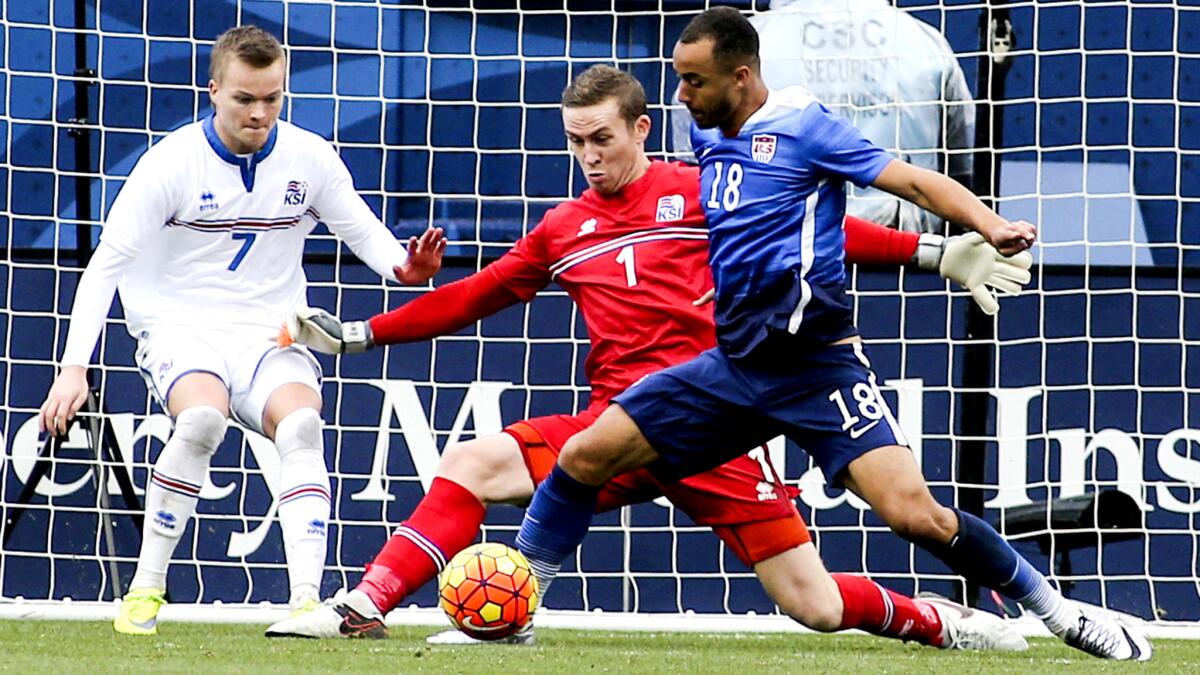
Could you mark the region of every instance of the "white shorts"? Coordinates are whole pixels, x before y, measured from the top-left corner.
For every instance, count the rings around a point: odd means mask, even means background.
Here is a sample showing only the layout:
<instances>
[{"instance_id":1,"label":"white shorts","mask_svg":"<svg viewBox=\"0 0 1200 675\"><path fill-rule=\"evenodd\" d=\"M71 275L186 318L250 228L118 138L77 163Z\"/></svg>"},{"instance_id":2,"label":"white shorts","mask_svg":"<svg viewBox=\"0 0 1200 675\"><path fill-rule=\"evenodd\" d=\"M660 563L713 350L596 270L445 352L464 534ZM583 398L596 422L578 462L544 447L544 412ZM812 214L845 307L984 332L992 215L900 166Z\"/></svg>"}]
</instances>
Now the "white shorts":
<instances>
[{"instance_id":1,"label":"white shorts","mask_svg":"<svg viewBox=\"0 0 1200 675\"><path fill-rule=\"evenodd\" d=\"M262 434L262 416L269 397L280 386L292 383L306 384L320 395L322 371L319 364L306 347L296 344L283 349L276 345L276 332L262 328L198 329L194 327L159 326L139 334L135 360L150 390L165 410L173 385L184 375L197 372L209 373L220 379L229 391L231 415L242 425Z\"/></svg>"}]
</instances>

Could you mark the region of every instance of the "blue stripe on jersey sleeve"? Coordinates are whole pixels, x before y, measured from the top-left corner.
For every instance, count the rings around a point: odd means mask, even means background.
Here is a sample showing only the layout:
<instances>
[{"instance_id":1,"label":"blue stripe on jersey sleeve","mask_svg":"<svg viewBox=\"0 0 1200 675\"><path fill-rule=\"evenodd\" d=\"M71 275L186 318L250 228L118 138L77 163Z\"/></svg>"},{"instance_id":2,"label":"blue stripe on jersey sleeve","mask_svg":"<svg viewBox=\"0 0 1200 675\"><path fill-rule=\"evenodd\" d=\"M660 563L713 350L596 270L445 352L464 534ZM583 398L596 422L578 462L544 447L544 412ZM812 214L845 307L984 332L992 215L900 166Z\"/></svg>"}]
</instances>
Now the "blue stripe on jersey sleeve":
<instances>
[{"instance_id":1,"label":"blue stripe on jersey sleeve","mask_svg":"<svg viewBox=\"0 0 1200 675\"><path fill-rule=\"evenodd\" d=\"M806 107L801 116L801 127L803 131L799 136L806 144L803 149L803 155L815 166L826 172L848 179L860 187L871 185L893 157L888 153L867 140L858 129L845 120L833 114L819 102Z\"/></svg>"}]
</instances>

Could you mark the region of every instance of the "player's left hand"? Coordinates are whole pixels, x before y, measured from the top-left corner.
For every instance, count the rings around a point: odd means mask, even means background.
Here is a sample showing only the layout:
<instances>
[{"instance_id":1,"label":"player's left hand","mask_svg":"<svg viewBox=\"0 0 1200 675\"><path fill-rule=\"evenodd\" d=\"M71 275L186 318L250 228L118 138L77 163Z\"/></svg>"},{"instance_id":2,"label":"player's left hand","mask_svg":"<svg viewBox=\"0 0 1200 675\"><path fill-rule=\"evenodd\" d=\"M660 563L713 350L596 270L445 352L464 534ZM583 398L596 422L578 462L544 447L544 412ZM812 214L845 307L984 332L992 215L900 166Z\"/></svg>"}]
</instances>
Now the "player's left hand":
<instances>
[{"instance_id":1,"label":"player's left hand","mask_svg":"<svg viewBox=\"0 0 1200 675\"><path fill-rule=\"evenodd\" d=\"M1000 310L995 290L1015 295L1031 280L1030 268L1033 262L1031 254L1025 251L1009 256L1004 255L985 240L981 234L972 232L962 235L946 238L942 244L938 272L942 277L959 283L970 291L974 300L986 315L994 315Z\"/></svg>"},{"instance_id":2,"label":"player's left hand","mask_svg":"<svg viewBox=\"0 0 1200 675\"><path fill-rule=\"evenodd\" d=\"M1032 247L1036 239L1037 231L1035 226L1026 221L1007 221L997 217L997 221L985 229L980 229L980 234L1000 253L1006 256L1012 256L1027 250Z\"/></svg>"},{"instance_id":3,"label":"player's left hand","mask_svg":"<svg viewBox=\"0 0 1200 675\"><path fill-rule=\"evenodd\" d=\"M702 306L712 302L715 296L715 289L710 289L691 303L695 306Z\"/></svg>"},{"instance_id":4,"label":"player's left hand","mask_svg":"<svg viewBox=\"0 0 1200 675\"><path fill-rule=\"evenodd\" d=\"M301 343L318 352L329 354L360 353L375 346L369 322L365 321L342 322L336 317L322 309L309 307L305 305L297 305L286 317L277 339L278 346L285 347L295 343Z\"/></svg>"},{"instance_id":5,"label":"player's left hand","mask_svg":"<svg viewBox=\"0 0 1200 675\"><path fill-rule=\"evenodd\" d=\"M410 237L407 245L408 259L404 264L393 268L397 280L407 285L423 284L435 275L440 269L447 242L443 229L439 227L430 227L419 237Z\"/></svg>"}]
</instances>

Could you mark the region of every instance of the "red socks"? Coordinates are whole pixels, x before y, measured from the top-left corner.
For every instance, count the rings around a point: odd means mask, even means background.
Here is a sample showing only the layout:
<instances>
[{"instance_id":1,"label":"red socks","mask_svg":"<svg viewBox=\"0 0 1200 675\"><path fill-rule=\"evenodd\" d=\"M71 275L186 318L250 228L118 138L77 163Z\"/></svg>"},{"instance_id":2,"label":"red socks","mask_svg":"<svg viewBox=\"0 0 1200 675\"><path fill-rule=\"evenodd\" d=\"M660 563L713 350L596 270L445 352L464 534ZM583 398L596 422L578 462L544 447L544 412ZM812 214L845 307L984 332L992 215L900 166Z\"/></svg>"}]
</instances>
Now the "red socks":
<instances>
[{"instance_id":1,"label":"red socks","mask_svg":"<svg viewBox=\"0 0 1200 675\"><path fill-rule=\"evenodd\" d=\"M371 564L357 588L366 594L381 612L386 613L395 607L410 593L437 575L451 557L469 545L475 538L483 521L486 508L469 490L448 479L438 477L433 480L429 491L408 519L399 526Z\"/></svg>"},{"instance_id":2,"label":"red socks","mask_svg":"<svg viewBox=\"0 0 1200 675\"><path fill-rule=\"evenodd\" d=\"M467 489L447 478L434 478L429 491L408 519L400 525L370 565L357 588L366 594L381 612L386 613L397 606L406 596L438 574L448 559L471 543L477 534L485 516L485 506ZM841 630L855 628L877 635L914 641L933 646L942 645L942 624L934 610L909 598L886 589L863 577L845 574L833 574L844 602Z\"/></svg>"},{"instance_id":3,"label":"red socks","mask_svg":"<svg viewBox=\"0 0 1200 675\"><path fill-rule=\"evenodd\" d=\"M857 629L876 635L913 641L932 646L941 646L943 642L941 620L931 607L882 587L866 578L852 575L835 573L831 575L839 587L843 600L843 616L840 630Z\"/></svg>"}]
</instances>

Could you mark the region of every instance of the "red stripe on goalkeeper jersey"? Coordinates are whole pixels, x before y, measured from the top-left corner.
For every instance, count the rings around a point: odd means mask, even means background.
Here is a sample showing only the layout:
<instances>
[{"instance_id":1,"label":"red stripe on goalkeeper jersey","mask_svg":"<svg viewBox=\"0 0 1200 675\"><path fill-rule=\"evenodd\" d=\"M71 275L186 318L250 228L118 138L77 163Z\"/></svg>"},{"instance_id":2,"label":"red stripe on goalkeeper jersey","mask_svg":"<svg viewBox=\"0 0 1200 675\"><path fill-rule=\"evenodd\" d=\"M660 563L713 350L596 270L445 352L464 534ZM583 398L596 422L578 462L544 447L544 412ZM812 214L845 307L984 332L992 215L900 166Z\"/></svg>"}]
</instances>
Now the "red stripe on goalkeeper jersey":
<instances>
[{"instance_id":1,"label":"red stripe on goalkeeper jersey","mask_svg":"<svg viewBox=\"0 0 1200 675\"><path fill-rule=\"evenodd\" d=\"M576 265L595 257L630 245L654 241L675 239L696 240L708 240L708 231L704 228L675 227L671 228L658 228L629 234L613 239L573 252L551 265L550 269L552 277L556 277Z\"/></svg>"},{"instance_id":2,"label":"red stripe on goalkeeper jersey","mask_svg":"<svg viewBox=\"0 0 1200 675\"><path fill-rule=\"evenodd\" d=\"M868 264L902 265L908 263L915 253L920 235L914 232L902 232L851 216L845 218L846 254L848 262ZM556 277L572 267L591 258L608 253L628 245L670 239L708 240L708 232L706 228L686 227L657 228L631 233L572 252L551 265L550 270L552 277Z\"/></svg>"},{"instance_id":3,"label":"red stripe on goalkeeper jersey","mask_svg":"<svg viewBox=\"0 0 1200 675\"><path fill-rule=\"evenodd\" d=\"M901 232L847 215L845 221L847 262L866 264L879 264L902 265L908 263L915 253L920 235L914 232ZM683 227L668 227L635 232L572 252L550 266L552 278L585 261L630 245L653 241L673 239L708 240L708 232L706 228Z\"/></svg>"},{"instance_id":4,"label":"red stripe on goalkeeper jersey","mask_svg":"<svg viewBox=\"0 0 1200 675\"><path fill-rule=\"evenodd\" d=\"M201 486L197 484L170 476L164 474L156 469L151 473L151 482L166 490L190 497L199 497Z\"/></svg>"},{"instance_id":5,"label":"red stripe on goalkeeper jersey","mask_svg":"<svg viewBox=\"0 0 1200 675\"><path fill-rule=\"evenodd\" d=\"M279 498L280 504L288 503L300 499L310 497L319 497L327 502L331 503L331 497L328 487L314 483L309 484L302 484L284 491Z\"/></svg>"}]
</instances>

